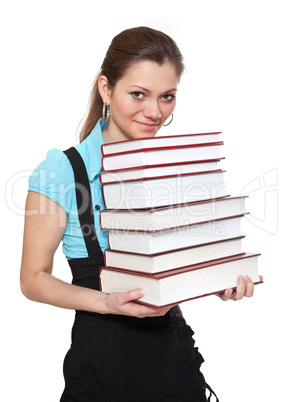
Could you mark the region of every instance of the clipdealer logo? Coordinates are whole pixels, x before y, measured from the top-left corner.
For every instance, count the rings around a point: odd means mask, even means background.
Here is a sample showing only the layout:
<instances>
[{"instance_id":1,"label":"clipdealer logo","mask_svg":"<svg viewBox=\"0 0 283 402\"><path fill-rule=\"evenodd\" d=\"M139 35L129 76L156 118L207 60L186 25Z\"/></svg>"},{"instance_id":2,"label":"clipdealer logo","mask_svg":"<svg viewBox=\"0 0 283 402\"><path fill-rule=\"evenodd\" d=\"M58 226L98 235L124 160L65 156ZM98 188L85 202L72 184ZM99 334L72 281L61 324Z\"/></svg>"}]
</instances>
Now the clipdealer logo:
<instances>
[{"instance_id":1,"label":"clipdealer logo","mask_svg":"<svg viewBox=\"0 0 283 402\"><path fill-rule=\"evenodd\" d=\"M272 168L251 180L242 188L241 196L249 196L250 200L254 200L254 204L249 214L244 217L249 222L260 229L272 235L277 235L279 228L278 220L279 216L279 198L278 181L279 173L278 168ZM7 207L15 214L21 216L25 216L24 204L20 195L26 190L27 184L27 179L33 171L27 170L23 170L12 175L6 183L5 196ZM67 186L62 183L60 190L60 194L66 195L67 192L73 190L74 186ZM41 205L39 211L32 211L31 213L46 213L46 205ZM41 171L39 179L46 179L45 175L48 173ZM167 192L164 196L168 196L172 190L171 188L166 188ZM55 171L48 174L51 175L50 179L54 179ZM218 187L214 189L214 193L217 193ZM205 192L207 188L200 188ZM85 190L81 189L82 193ZM74 211L69 212L74 214ZM190 187L187 191L192 189Z\"/></svg>"},{"instance_id":2,"label":"clipdealer logo","mask_svg":"<svg viewBox=\"0 0 283 402\"><path fill-rule=\"evenodd\" d=\"M250 214L246 215L246 218L251 224L272 235L277 235L279 228L278 220L279 216L278 211L279 202L278 179L278 168L274 168L255 178L246 184L241 193L242 196L248 196L255 201L255 203Z\"/></svg>"}]
</instances>

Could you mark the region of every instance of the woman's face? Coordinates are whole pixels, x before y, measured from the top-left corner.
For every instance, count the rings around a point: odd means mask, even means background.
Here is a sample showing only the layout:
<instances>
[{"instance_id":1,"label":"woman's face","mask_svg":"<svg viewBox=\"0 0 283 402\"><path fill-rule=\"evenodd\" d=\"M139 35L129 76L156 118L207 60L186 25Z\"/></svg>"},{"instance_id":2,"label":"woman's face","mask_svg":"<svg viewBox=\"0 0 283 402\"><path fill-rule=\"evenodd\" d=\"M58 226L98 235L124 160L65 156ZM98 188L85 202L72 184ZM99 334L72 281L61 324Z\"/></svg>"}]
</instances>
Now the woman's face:
<instances>
[{"instance_id":1,"label":"woman's face","mask_svg":"<svg viewBox=\"0 0 283 402\"><path fill-rule=\"evenodd\" d=\"M108 93L106 101L110 106L110 118L108 126L104 131L104 137L106 142L114 142L145 137L154 137L159 129L163 126L164 122L169 118L175 108L178 79L174 66L169 61L161 65L154 62L148 61L142 61L135 64L127 70L126 74L118 81L115 87L111 91L106 84L103 89ZM105 96L103 100L105 103Z\"/></svg>"}]
</instances>

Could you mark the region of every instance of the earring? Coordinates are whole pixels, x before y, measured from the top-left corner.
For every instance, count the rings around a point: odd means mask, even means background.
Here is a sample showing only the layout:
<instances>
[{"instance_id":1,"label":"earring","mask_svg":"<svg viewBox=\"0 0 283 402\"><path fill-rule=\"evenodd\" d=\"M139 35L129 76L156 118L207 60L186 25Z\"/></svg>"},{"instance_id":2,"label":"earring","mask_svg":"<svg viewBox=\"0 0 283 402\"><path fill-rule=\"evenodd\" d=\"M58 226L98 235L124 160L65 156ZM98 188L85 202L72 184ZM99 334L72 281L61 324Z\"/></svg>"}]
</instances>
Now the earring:
<instances>
[{"instance_id":1,"label":"earring","mask_svg":"<svg viewBox=\"0 0 283 402\"><path fill-rule=\"evenodd\" d=\"M164 127L170 125L172 123L173 119L173 112L172 115L170 122L169 120L169 123L163 125Z\"/></svg>"},{"instance_id":2,"label":"earring","mask_svg":"<svg viewBox=\"0 0 283 402\"><path fill-rule=\"evenodd\" d=\"M102 117L106 125L107 124L108 124L110 116L110 106L105 103L103 105L102 113Z\"/></svg>"}]
</instances>

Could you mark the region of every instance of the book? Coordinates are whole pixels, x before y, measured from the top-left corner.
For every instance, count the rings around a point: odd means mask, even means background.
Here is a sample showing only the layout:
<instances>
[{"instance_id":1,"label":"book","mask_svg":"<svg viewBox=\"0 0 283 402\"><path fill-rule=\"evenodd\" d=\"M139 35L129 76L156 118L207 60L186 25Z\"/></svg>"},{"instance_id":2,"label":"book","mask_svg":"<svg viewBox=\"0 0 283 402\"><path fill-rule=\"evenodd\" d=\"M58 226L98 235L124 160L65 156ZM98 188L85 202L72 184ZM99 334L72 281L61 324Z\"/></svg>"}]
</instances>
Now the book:
<instances>
[{"instance_id":1,"label":"book","mask_svg":"<svg viewBox=\"0 0 283 402\"><path fill-rule=\"evenodd\" d=\"M151 138L142 138L112 143L104 144L101 147L102 155L106 155L128 151L134 151L139 149L150 148L154 148L170 146L177 146L200 143L207 143L220 142L220 136L221 132L213 132L211 133L188 134L169 136L163 136Z\"/></svg>"},{"instance_id":2,"label":"book","mask_svg":"<svg viewBox=\"0 0 283 402\"><path fill-rule=\"evenodd\" d=\"M151 274L158 273L199 263L211 261L229 256L233 256L243 254L242 249L242 239L244 236L241 237L223 240L190 247L177 250L173 250L161 253L156 253L151 255L147 255L129 252L123 252L118 250L105 249L104 260L105 266L118 268L125 270L147 273Z\"/></svg>"},{"instance_id":3,"label":"book","mask_svg":"<svg viewBox=\"0 0 283 402\"><path fill-rule=\"evenodd\" d=\"M246 196L244 197L225 197L192 203L188 203L148 209L130 210L116 210L108 209L100 211L100 227L105 230L114 229L130 231L147 231L184 226L191 224L201 223L211 220L234 216L246 213L245 204Z\"/></svg>"},{"instance_id":4,"label":"book","mask_svg":"<svg viewBox=\"0 0 283 402\"><path fill-rule=\"evenodd\" d=\"M162 230L142 231L109 230L108 235L109 245L110 249L143 254L150 254L160 253L171 250L184 248L221 240L229 239L242 236L241 225L241 220L244 215L240 215L222 219L218 219L198 224L194 224L180 227Z\"/></svg>"},{"instance_id":5,"label":"book","mask_svg":"<svg viewBox=\"0 0 283 402\"><path fill-rule=\"evenodd\" d=\"M171 205L222 197L227 195L223 178L223 171L220 170L206 172L183 174L175 176L166 176L158 178L154 178L104 184L102 187L102 193L104 204L106 209L140 209Z\"/></svg>"},{"instance_id":6,"label":"book","mask_svg":"<svg viewBox=\"0 0 283 402\"><path fill-rule=\"evenodd\" d=\"M221 159L221 154L220 149L223 142L215 142L217 143L187 145L177 146L171 146L160 148L146 148L142 150L126 151L120 153L107 155L102 157L102 167L104 171L110 171L143 166L147 166L188 162L194 162L217 159ZM154 141L158 140L154 137Z\"/></svg>"},{"instance_id":7,"label":"book","mask_svg":"<svg viewBox=\"0 0 283 402\"><path fill-rule=\"evenodd\" d=\"M221 292L228 288L236 288L237 284L237 278L242 275L250 277L252 281L256 284L261 282L258 273L258 254L245 253L244 255L224 258L213 262L204 263L192 265L178 269L152 275L143 273L143 274L132 271L125 271L117 268L103 267L100 270L100 288L103 293L124 292L137 288L143 288L145 293L139 302L161 307L160 306L172 305L196 298L202 297Z\"/></svg>"},{"instance_id":8,"label":"book","mask_svg":"<svg viewBox=\"0 0 283 402\"><path fill-rule=\"evenodd\" d=\"M191 173L195 173L207 171L219 170L218 164L219 160L215 160L204 162L197 162L195 163L191 162L187 162L179 164L157 165L153 166L143 166L135 168L136 169L130 168L111 171L103 172L99 175L100 182L103 184L108 183L125 181L134 180L141 180L143 179L177 175Z\"/></svg>"}]
</instances>

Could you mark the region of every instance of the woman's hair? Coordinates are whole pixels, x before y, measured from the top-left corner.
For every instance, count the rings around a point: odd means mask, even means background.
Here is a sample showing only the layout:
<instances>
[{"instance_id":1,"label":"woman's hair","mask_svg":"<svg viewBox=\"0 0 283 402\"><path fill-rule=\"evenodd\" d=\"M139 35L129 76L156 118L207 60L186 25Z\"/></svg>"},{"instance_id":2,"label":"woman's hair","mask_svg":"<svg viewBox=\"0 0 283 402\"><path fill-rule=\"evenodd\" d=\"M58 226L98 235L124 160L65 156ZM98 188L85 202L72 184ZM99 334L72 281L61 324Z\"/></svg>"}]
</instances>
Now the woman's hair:
<instances>
[{"instance_id":1,"label":"woman's hair","mask_svg":"<svg viewBox=\"0 0 283 402\"><path fill-rule=\"evenodd\" d=\"M174 66L179 80L184 70L183 57L174 40L162 32L146 27L138 27L125 30L113 38L102 64L101 69L95 80L90 96L87 115L80 132L80 142L82 142L90 133L98 121L102 116L102 112L103 102L98 89L98 79L102 74L107 77L109 88L113 89L118 81L124 76L126 72L134 63L142 61L152 61L161 65L165 62L169 61Z\"/></svg>"}]
</instances>

